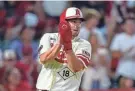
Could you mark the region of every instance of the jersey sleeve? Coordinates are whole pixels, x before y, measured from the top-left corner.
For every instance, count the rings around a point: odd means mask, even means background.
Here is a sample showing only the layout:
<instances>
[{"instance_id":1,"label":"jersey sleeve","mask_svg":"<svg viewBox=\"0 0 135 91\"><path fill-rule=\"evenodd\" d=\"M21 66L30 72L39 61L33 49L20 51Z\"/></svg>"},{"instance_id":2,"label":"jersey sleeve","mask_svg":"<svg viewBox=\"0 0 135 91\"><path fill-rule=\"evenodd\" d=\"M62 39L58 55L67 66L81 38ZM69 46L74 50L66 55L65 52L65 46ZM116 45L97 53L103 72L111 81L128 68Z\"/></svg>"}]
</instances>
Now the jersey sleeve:
<instances>
[{"instance_id":1,"label":"jersey sleeve","mask_svg":"<svg viewBox=\"0 0 135 91\"><path fill-rule=\"evenodd\" d=\"M75 53L75 54L79 60L83 63L84 67L86 68L88 68L86 67L92 63L91 60L91 44L81 44L78 48L76 52Z\"/></svg>"},{"instance_id":2,"label":"jersey sleeve","mask_svg":"<svg viewBox=\"0 0 135 91\"><path fill-rule=\"evenodd\" d=\"M49 49L51 48L50 41L49 34L44 34L40 41L38 51L39 55L40 55L45 52Z\"/></svg>"}]
</instances>

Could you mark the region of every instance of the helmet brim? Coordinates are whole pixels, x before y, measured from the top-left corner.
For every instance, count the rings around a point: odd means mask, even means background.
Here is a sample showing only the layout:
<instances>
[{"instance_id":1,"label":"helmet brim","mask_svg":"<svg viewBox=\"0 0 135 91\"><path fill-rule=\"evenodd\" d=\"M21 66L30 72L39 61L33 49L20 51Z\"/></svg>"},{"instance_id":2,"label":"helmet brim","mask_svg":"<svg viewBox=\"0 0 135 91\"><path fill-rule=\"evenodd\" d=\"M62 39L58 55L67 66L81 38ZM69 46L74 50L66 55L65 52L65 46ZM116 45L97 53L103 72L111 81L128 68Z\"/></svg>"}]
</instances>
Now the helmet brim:
<instances>
[{"instance_id":1,"label":"helmet brim","mask_svg":"<svg viewBox=\"0 0 135 91\"><path fill-rule=\"evenodd\" d=\"M68 20L79 19L82 21L86 21L85 20L84 18L67 18L64 20Z\"/></svg>"}]
</instances>

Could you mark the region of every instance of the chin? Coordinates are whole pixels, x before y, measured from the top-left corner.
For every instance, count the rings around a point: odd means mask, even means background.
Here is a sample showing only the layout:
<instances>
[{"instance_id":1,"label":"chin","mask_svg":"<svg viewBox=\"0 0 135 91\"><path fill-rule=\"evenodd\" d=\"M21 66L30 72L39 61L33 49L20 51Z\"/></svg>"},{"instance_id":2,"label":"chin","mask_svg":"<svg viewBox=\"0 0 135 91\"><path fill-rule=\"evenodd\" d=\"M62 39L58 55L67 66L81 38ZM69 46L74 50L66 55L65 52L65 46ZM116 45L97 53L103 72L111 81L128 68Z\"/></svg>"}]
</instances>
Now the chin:
<instances>
[{"instance_id":1,"label":"chin","mask_svg":"<svg viewBox=\"0 0 135 91\"><path fill-rule=\"evenodd\" d=\"M79 32L80 31L72 31L72 36L74 37L78 36Z\"/></svg>"},{"instance_id":2,"label":"chin","mask_svg":"<svg viewBox=\"0 0 135 91\"><path fill-rule=\"evenodd\" d=\"M72 34L73 37L77 37L78 35L78 33L76 33Z\"/></svg>"}]
</instances>

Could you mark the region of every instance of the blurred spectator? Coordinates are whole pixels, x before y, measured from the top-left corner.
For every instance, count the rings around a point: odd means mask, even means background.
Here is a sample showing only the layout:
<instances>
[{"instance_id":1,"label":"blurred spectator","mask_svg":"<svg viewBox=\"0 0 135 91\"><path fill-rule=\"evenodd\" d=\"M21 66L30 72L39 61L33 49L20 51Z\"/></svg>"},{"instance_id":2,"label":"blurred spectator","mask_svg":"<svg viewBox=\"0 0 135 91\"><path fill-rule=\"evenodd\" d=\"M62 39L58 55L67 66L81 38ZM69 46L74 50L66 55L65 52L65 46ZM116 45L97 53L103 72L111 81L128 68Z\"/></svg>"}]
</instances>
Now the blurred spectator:
<instances>
[{"instance_id":1,"label":"blurred spectator","mask_svg":"<svg viewBox=\"0 0 135 91\"><path fill-rule=\"evenodd\" d=\"M25 14L26 12L32 9L33 9L33 5L34 5L33 1L18 1L20 2L17 1L16 13L15 13L17 17L22 18Z\"/></svg>"},{"instance_id":2,"label":"blurred spectator","mask_svg":"<svg viewBox=\"0 0 135 91\"><path fill-rule=\"evenodd\" d=\"M6 16L7 14L7 18L8 17L14 16L17 3L16 5L16 1L4 1L4 8L5 8L7 12Z\"/></svg>"},{"instance_id":3,"label":"blurred spectator","mask_svg":"<svg viewBox=\"0 0 135 91\"><path fill-rule=\"evenodd\" d=\"M34 7L34 11L38 17L40 21L45 21L47 19L45 14L43 6L43 2L41 1L36 1Z\"/></svg>"},{"instance_id":4,"label":"blurred spectator","mask_svg":"<svg viewBox=\"0 0 135 91\"><path fill-rule=\"evenodd\" d=\"M3 54L4 58L4 65L5 65L7 69L11 69L15 64L17 60L16 57L15 51L11 49L6 49L8 50L5 50Z\"/></svg>"},{"instance_id":5,"label":"blurred spectator","mask_svg":"<svg viewBox=\"0 0 135 91\"><path fill-rule=\"evenodd\" d=\"M2 43L1 46L2 51L3 50L10 49L10 44L11 44L13 40L13 36L14 37L12 33L14 31L6 30L5 33L4 40L0 43Z\"/></svg>"},{"instance_id":6,"label":"blurred spectator","mask_svg":"<svg viewBox=\"0 0 135 91\"><path fill-rule=\"evenodd\" d=\"M46 30L45 28L47 27L47 19L48 19L45 14L43 8L42 1L36 1L35 5L34 6L34 11L36 15L37 15L39 20L38 19L38 23L36 27L36 34L34 39L37 40L39 40Z\"/></svg>"},{"instance_id":7,"label":"blurred spectator","mask_svg":"<svg viewBox=\"0 0 135 91\"><path fill-rule=\"evenodd\" d=\"M2 84L0 84L0 91L6 91L6 90Z\"/></svg>"},{"instance_id":8,"label":"blurred spectator","mask_svg":"<svg viewBox=\"0 0 135 91\"><path fill-rule=\"evenodd\" d=\"M103 15L103 17L100 18L99 22L98 27L103 27L104 26L104 16L109 16L110 16L111 11L112 7L112 1L97 1L99 2L93 1L72 1L72 6L73 6L77 7L81 9L85 7L88 8L94 9L98 11L101 15L102 17Z\"/></svg>"},{"instance_id":9,"label":"blurred spectator","mask_svg":"<svg viewBox=\"0 0 135 91\"><path fill-rule=\"evenodd\" d=\"M89 39L93 49L92 51L92 55L93 55L91 60L92 60L94 64L93 68L92 66L88 66L90 67L85 71L83 78L81 89L84 91L88 91L90 89L105 89L109 88L110 84L110 82L108 74L109 65L108 65L110 60L107 49L103 48L100 48L98 42L99 44L97 37L97 35L95 34L91 34Z\"/></svg>"},{"instance_id":10,"label":"blurred spectator","mask_svg":"<svg viewBox=\"0 0 135 91\"><path fill-rule=\"evenodd\" d=\"M5 36L5 40L10 40L10 41L14 40L19 37L19 34L23 26L23 21L22 20L18 20L18 18L14 17L9 18L6 22L6 32L7 34ZM8 35L9 35L9 36L8 37Z\"/></svg>"},{"instance_id":11,"label":"blurred spectator","mask_svg":"<svg viewBox=\"0 0 135 91\"><path fill-rule=\"evenodd\" d=\"M1 14L0 19L0 27L3 27L4 25L4 21L6 17L6 10L1 7L0 8L0 16ZM1 5L0 4L0 6L1 6Z\"/></svg>"},{"instance_id":12,"label":"blurred spectator","mask_svg":"<svg viewBox=\"0 0 135 91\"><path fill-rule=\"evenodd\" d=\"M95 9L99 11L100 13L105 12L106 6L107 5L105 1L97 1L99 2L93 1L72 1L72 6L78 7L79 8L83 8L83 7Z\"/></svg>"},{"instance_id":13,"label":"blurred spectator","mask_svg":"<svg viewBox=\"0 0 135 91\"><path fill-rule=\"evenodd\" d=\"M22 51L23 46L27 45L32 47L33 54L32 52L32 54L34 59L36 59L37 55L37 50L36 49L38 48L38 44L37 43L33 41L33 38L35 34L35 30L32 28L26 28L22 29L22 31L20 33L20 38L17 40L13 41L11 45L10 46L11 49L15 50L15 51L17 55L17 57L19 60L22 59L23 56Z\"/></svg>"},{"instance_id":14,"label":"blurred spectator","mask_svg":"<svg viewBox=\"0 0 135 91\"><path fill-rule=\"evenodd\" d=\"M38 22L38 20L39 20L37 15L36 14L35 10L33 9L35 8L34 5L36 4L30 4L27 9L25 14L24 15L24 22L26 27L30 27L35 28L37 26Z\"/></svg>"},{"instance_id":15,"label":"blurred spectator","mask_svg":"<svg viewBox=\"0 0 135 91\"><path fill-rule=\"evenodd\" d=\"M16 68L12 68L14 69L10 69L6 71L4 75L5 75L4 78L4 87L5 87L7 91L32 91L31 88L31 86L26 82L21 80L21 75L18 69Z\"/></svg>"},{"instance_id":16,"label":"blurred spectator","mask_svg":"<svg viewBox=\"0 0 135 91\"><path fill-rule=\"evenodd\" d=\"M110 16L106 16L104 17L105 25L102 27L97 29L102 33L102 34L104 37L106 41L106 46L109 47L111 42L114 35L120 31L118 30L122 30L118 28L120 28L120 23L118 26L115 18L116 17Z\"/></svg>"},{"instance_id":17,"label":"blurred spectator","mask_svg":"<svg viewBox=\"0 0 135 91\"><path fill-rule=\"evenodd\" d=\"M118 77L118 80L117 80L119 88L130 88L134 87L134 83L135 77L134 78L135 74L135 70L133 70L135 67L135 60L133 61L128 61L122 64L121 65L119 68L118 73L117 71L118 75L117 73Z\"/></svg>"},{"instance_id":18,"label":"blurred spectator","mask_svg":"<svg viewBox=\"0 0 135 91\"><path fill-rule=\"evenodd\" d=\"M38 23L38 16L37 18L36 14L29 12L28 12L24 15L25 25L28 27L36 27Z\"/></svg>"},{"instance_id":19,"label":"blurred spectator","mask_svg":"<svg viewBox=\"0 0 135 91\"><path fill-rule=\"evenodd\" d=\"M125 17L127 17L127 8L126 10L127 6L126 8L126 2L124 1L114 1L114 2L111 14L116 17L117 22L121 22L124 18Z\"/></svg>"},{"instance_id":20,"label":"blurred spectator","mask_svg":"<svg viewBox=\"0 0 135 91\"><path fill-rule=\"evenodd\" d=\"M3 54L0 48L0 68L1 68L3 64L2 60L3 62Z\"/></svg>"},{"instance_id":21,"label":"blurred spectator","mask_svg":"<svg viewBox=\"0 0 135 91\"><path fill-rule=\"evenodd\" d=\"M118 79L119 88L125 88L123 89L128 88L133 88L134 83L133 79L132 79L129 77L124 76L120 76Z\"/></svg>"},{"instance_id":22,"label":"blurred spectator","mask_svg":"<svg viewBox=\"0 0 135 91\"><path fill-rule=\"evenodd\" d=\"M106 46L106 43L104 38L101 32L97 29L97 25L99 21L100 17L101 17L99 12L93 9L83 8L82 11L84 13L84 17L86 21L85 21L83 26L82 24L82 28L80 30L79 37L85 39L86 40L90 39L89 38L90 33L94 32L95 34L96 32L98 39L100 47L101 46Z\"/></svg>"},{"instance_id":23,"label":"blurred spectator","mask_svg":"<svg viewBox=\"0 0 135 91\"><path fill-rule=\"evenodd\" d=\"M114 1L114 2L111 13L114 17L116 17L117 22L119 22L124 21L122 20L126 17L129 17L134 16L135 12L134 10L135 2L133 1Z\"/></svg>"},{"instance_id":24,"label":"blurred spectator","mask_svg":"<svg viewBox=\"0 0 135 91\"><path fill-rule=\"evenodd\" d=\"M16 55L14 50L8 49L9 50L5 50L3 53L3 61L2 59L3 64L1 68L0 69L0 74L1 72L0 78L0 82L2 82L2 79L6 70L8 69L12 69L15 65L17 60L16 59Z\"/></svg>"},{"instance_id":25,"label":"blurred spectator","mask_svg":"<svg viewBox=\"0 0 135 91\"><path fill-rule=\"evenodd\" d=\"M56 32L57 31L56 27L57 29L57 25L59 21L59 17L63 10L70 6L68 1L59 1L55 2L51 1L43 1L42 6L43 6L44 12L46 16L46 21L47 19L46 23L46 27L45 31L48 32Z\"/></svg>"},{"instance_id":26,"label":"blurred spectator","mask_svg":"<svg viewBox=\"0 0 135 91\"><path fill-rule=\"evenodd\" d=\"M12 40L16 40L16 38L18 38L20 30L21 30L22 26L22 24L20 20L18 23L18 19L17 19L14 17L9 17L11 18L7 18L5 21L5 26L3 34L4 36L2 41L1 42L1 49L3 50L11 48L10 47L10 44L14 41Z\"/></svg>"},{"instance_id":27,"label":"blurred spectator","mask_svg":"<svg viewBox=\"0 0 135 91\"><path fill-rule=\"evenodd\" d=\"M123 26L124 32L116 35L115 36L113 40L110 48L112 53L112 58L111 67L113 72L114 70L114 73L116 69L116 74L118 76L124 73L124 75L129 75L127 76L131 75L132 77L132 79L134 79L133 74L134 76L135 72L131 70L134 69L135 66L132 66L135 64L134 62L135 58L134 60L135 53L134 55L135 51L135 41L134 43L135 37L135 30L134 32L135 26L135 22L133 18L125 18L124 22L123 23L124 25ZM126 68L127 71L124 70L123 67L127 67Z\"/></svg>"},{"instance_id":28,"label":"blurred spectator","mask_svg":"<svg viewBox=\"0 0 135 91\"><path fill-rule=\"evenodd\" d=\"M68 7L68 1L59 1L55 2L51 1L43 1L42 5L43 3L43 8L45 13L48 17L52 17L57 18L59 17L63 10ZM52 7L53 6L55 7ZM58 10L55 10L56 9ZM58 19L58 20L59 20L60 19Z\"/></svg>"},{"instance_id":29,"label":"blurred spectator","mask_svg":"<svg viewBox=\"0 0 135 91\"><path fill-rule=\"evenodd\" d=\"M22 75L22 80L28 81L33 87L34 89L35 87L36 81L38 76L37 65L32 56L32 51L33 51L31 47L29 46L24 46L22 51L23 53L23 57L21 61L19 62L17 62L16 67L21 71Z\"/></svg>"}]
</instances>

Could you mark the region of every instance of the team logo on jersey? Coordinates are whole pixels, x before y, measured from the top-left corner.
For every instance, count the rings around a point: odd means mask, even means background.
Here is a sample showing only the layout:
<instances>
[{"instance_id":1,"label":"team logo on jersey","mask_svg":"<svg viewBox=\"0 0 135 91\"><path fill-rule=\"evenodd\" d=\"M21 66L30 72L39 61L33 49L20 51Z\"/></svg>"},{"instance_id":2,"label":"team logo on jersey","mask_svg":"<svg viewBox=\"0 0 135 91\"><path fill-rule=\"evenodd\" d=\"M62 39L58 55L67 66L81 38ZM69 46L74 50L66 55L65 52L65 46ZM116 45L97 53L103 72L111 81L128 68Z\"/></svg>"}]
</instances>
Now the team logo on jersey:
<instances>
[{"instance_id":1,"label":"team logo on jersey","mask_svg":"<svg viewBox=\"0 0 135 91\"><path fill-rule=\"evenodd\" d=\"M75 75L75 73L74 73L67 67L64 68L58 72L59 75L65 80L66 80L71 77Z\"/></svg>"}]
</instances>

